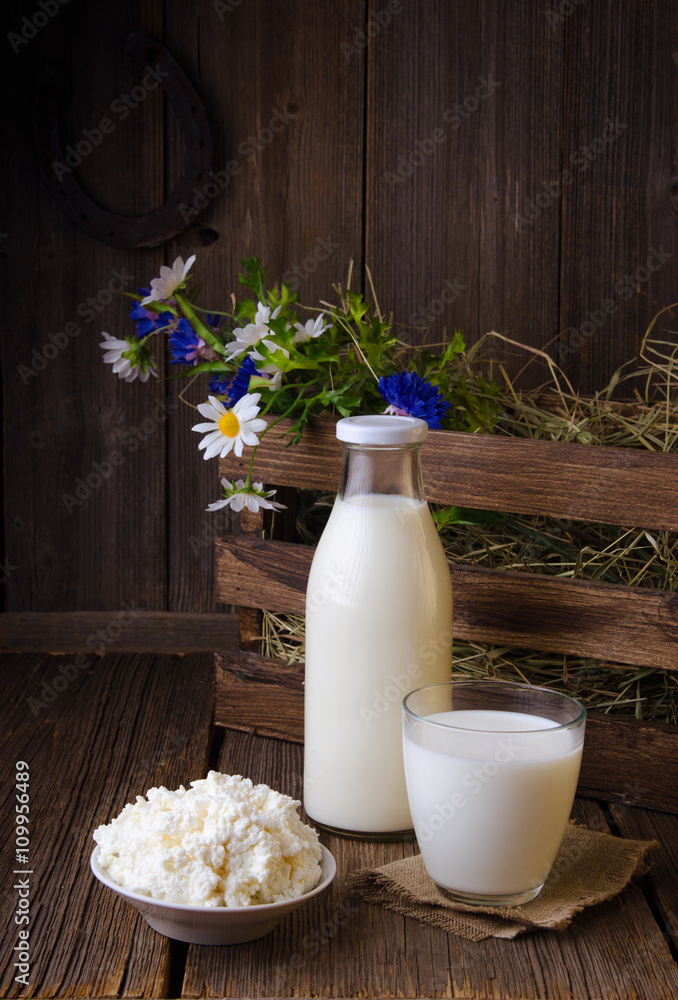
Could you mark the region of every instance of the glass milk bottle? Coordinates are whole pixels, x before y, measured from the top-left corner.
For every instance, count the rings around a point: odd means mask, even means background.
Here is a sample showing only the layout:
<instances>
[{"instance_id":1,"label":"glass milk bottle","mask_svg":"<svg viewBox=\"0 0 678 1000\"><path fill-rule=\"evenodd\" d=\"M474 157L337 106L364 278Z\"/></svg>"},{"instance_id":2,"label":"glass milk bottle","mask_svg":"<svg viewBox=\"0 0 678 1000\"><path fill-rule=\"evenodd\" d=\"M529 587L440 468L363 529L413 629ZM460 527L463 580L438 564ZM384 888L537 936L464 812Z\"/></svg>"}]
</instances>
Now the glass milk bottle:
<instances>
[{"instance_id":1,"label":"glass milk bottle","mask_svg":"<svg viewBox=\"0 0 678 1000\"><path fill-rule=\"evenodd\" d=\"M345 449L341 484L328 522L316 550L309 575L306 611L304 808L316 823L350 835L387 839L410 833L412 826L405 781L402 746L402 697L415 688L451 679L452 595L448 564L423 492L419 450L429 428L424 420L405 416L373 415L339 419L336 432Z\"/></svg>"}]
</instances>

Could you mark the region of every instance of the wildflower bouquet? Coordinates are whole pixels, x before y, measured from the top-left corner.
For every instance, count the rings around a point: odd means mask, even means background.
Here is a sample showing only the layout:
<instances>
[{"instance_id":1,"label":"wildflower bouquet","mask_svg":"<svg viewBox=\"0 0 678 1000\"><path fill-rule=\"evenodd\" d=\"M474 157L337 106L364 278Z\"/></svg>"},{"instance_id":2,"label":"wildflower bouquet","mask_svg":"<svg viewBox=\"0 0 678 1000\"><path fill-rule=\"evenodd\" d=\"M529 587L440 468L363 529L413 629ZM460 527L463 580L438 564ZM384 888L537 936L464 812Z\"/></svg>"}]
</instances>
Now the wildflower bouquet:
<instances>
[{"instance_id":1,"label":"wildflower bouquet","mask_svg":"<svg viewBox=\"0 0 678 1000\"><path fill-rule=\"evenodd\" d=\"M223 497L206 508L213 511L228 505L235 510L281 507L270 498L276 493L251 480L253 460L260 438L285 417L293 418L290 443L299 441L306 421L327 411L344 415L381 412L412 415L426 420L430 428L455 427L476 431L480 426L465 392L462 359L465 344L459 331L435 353L421 348L413 349L398 339L376 305L373 311L362 296L348 287L335 286L338 302L304 310L311 318L300 319L297 295L286 285L265 289L266 270L255 257L242 260L241 285L255 294L239 301L232 296L232 312L209 312L196 304L202 285L187 287L195 255L184 262L181 257L131 297L135 303L129 315L136 324L136 332L119 339L103 333L104 360L120 378L129 382L159 375L153 349L161 334L167 337L172 364L184 366L179 377L209 376L207 399L196 408L204 419L191 429L203 436L198 445L205 459L224 456L232 450L240 458L245 447L253 449L247 478L233 483L223 478Z\"/></svg>"}]
</instances>

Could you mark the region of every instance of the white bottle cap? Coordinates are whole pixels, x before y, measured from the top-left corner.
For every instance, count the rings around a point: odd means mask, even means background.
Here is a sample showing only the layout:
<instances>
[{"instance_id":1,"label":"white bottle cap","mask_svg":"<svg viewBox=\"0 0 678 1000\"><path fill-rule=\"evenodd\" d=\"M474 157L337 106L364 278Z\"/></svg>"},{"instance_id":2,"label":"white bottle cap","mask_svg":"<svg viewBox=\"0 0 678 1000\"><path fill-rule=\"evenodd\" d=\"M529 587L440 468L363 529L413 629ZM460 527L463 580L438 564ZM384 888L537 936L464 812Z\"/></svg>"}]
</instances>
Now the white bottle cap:
<instances>
[{"instance_id":1,"label":"white bottle cap","mask_svg":"<svg viewBox=\"0 0 678 1000\"><path fill-rule=\"evenodd\" d=\"M429 430L426 421L416 417L380 414L354 416L340 419L336 425L336 436L341 441L354 444L367 445L397 445L423 442Z\"/></svg>"}]
</instances>

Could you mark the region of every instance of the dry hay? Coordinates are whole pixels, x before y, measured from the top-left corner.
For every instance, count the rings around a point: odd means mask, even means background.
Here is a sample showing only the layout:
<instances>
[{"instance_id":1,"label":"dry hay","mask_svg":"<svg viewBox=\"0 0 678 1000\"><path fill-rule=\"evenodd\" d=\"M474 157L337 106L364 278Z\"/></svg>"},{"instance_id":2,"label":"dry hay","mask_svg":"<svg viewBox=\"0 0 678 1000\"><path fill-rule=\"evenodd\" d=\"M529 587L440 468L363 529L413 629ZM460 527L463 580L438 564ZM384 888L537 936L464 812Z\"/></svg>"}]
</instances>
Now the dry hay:
<instances>
[{"instance_id":1,"label":"dry hay","mask_svg":"<svg viewBox=\"0 0 678 1000\"><path fill-rule=\"evenodd\" d=\"M600 446L639 448L657 452L676 452L678 437L678 396L672 387L678 378L678 333L664 331L660 339L653 332L661 312L645 335L638 358L615 373L609 384L592 398L581 398L546 352L529 348L494 332L486 335L459 360L469 394L468 405L491 424L491 433ZM506 514L497 522L494 516L481 523L447 525L439 531L449 562L629 585L678 590L678 533L619 528L615 526ZM621 666L588 659L545 654L529 650L454 641L452 678L460 679L490 676L547 686L574 694L590 709L678 724L678 672ZM304 617L263 612L262 653L289 661L304 660ZM488 391L491 374L475 377L485 366L497 367L497 347L499 343L522 353L527 365L538 362L544 366L550 380L537 390L519 390L499 364L503 385ZM310 494L301 496L298 523L299 540L314 545L325 525L333 500L332 494ZM621 400L612 397L624 391L633 398Z\"/></svg>"}]
</instances>

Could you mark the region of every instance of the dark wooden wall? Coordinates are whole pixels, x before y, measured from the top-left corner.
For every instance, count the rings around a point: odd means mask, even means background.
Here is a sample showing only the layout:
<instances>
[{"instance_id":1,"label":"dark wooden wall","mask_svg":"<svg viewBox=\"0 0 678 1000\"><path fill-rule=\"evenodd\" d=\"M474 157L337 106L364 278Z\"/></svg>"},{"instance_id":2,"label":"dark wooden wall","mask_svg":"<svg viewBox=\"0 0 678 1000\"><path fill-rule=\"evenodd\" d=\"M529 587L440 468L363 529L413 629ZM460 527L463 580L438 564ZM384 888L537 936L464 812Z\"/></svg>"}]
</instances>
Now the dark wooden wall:
<instances>
[{"instance_id":1,"label":"dark wooden wall","mask_svg":"<svg viewBox=\"0 0 678 1000\"><path fill-rule=\"evenodd\" d=\"M99 331L130 332L126 302L118 297L93 315L81 304L105 291L115 271L135 276L129 287L147 284L161 263L195 251L206 304L226 303L242 256L257 253L275 278L298 268L301 301L314 303L344 277L352 257L360 285L366 263L374 275L381 306L403 324L416 325L448 298L437 324L461 327L470 343L492 328L533 346L565 344L562 362L575 387L590 393L633 355L653 314L678 299L676 277L678 6L668 0L348 0L230 0L214 5L208 0L69 0L15 52L6 32L20 33L39 8L27 0L12 5L2 40L6 70L5 208L0 223L4 283L2 349L5 496L4 591L8 610L118 609L133 600L139 608L190 611L213 610L211 517L203 508L219 495L216 462L203 463L190 429L194 412L176 404L177 383L125 384L102 365ZM139 83L144 73L125 52L126 37L135 28L147 31L169 48L196 86L207 107L215 140L214 170L236 160L241 170L178 239L154 249L119 251L85 234L64 214L40 182L30 120L31 99L47 62L65 75L71 86L63 124L65 143L74 142L110 113L112 103ZM181 174L182 142L175 118L157 88L85 158L76 173L89 193L113 210L138 215L160 205ZM69 512L62 499L117 449L124 459L82 503ZM41 370L25 375L47 343L70 322L80 330ZM246 147L277 111L290 123L253 155ZM419 331L405 328L401 335L414 342ZM675 330L675 313L663 317Z\"/></svg>"}]
</instances>

